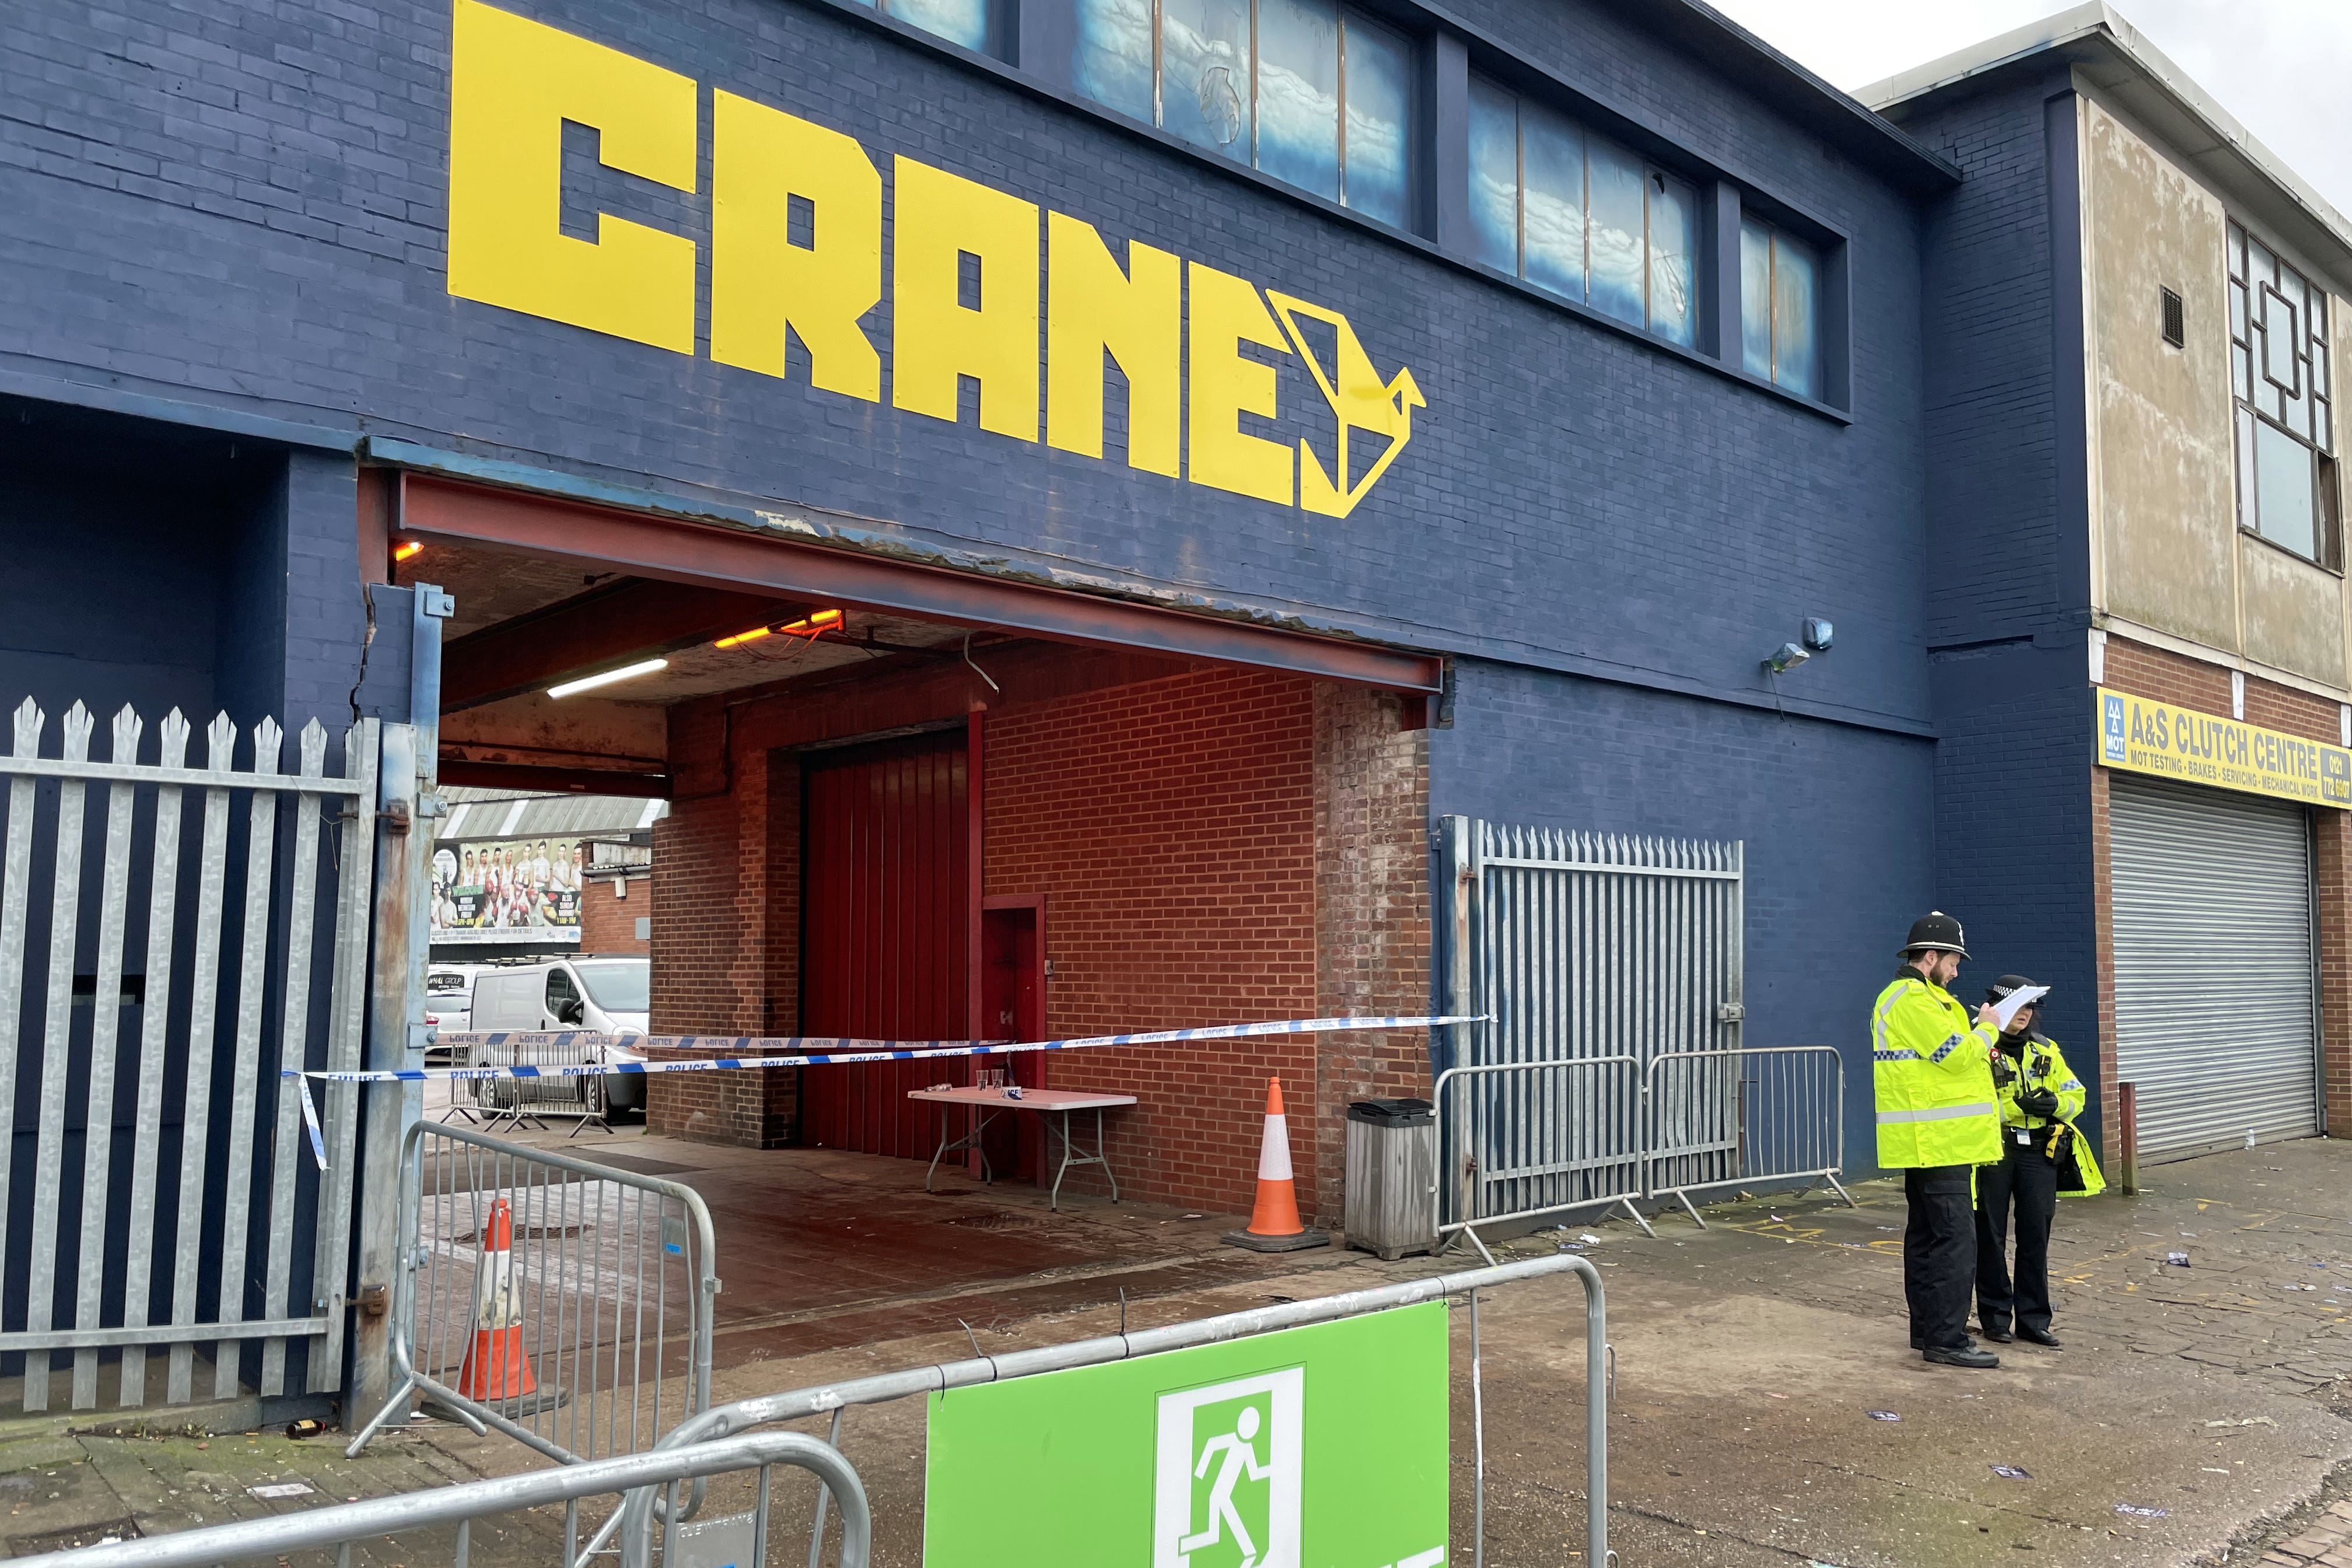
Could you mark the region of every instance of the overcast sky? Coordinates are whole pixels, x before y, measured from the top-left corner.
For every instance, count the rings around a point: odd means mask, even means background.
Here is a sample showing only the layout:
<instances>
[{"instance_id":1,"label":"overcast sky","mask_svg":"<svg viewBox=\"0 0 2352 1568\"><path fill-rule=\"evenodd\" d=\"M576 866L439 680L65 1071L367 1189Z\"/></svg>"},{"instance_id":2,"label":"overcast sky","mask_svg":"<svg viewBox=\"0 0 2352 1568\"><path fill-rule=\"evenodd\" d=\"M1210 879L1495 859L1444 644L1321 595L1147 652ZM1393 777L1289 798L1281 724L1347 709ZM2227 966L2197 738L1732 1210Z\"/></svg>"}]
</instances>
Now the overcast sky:
<instances>
[{"instance_id":1,"label":"overcast sky","mask_svg":"<svg viewBox=\"0 0 2352 1568\"><path fill-rule=\"evenodd\" d=\"M2347 136L2343 88L2352 80L2352 0L2111 0L2116 9L2253 134L2341 212L2352 212L2352 134ZM1851 90L2067 8L2055 0L1710 0L1718 9L1836 85Z\"/></svg>"}]
</instances>

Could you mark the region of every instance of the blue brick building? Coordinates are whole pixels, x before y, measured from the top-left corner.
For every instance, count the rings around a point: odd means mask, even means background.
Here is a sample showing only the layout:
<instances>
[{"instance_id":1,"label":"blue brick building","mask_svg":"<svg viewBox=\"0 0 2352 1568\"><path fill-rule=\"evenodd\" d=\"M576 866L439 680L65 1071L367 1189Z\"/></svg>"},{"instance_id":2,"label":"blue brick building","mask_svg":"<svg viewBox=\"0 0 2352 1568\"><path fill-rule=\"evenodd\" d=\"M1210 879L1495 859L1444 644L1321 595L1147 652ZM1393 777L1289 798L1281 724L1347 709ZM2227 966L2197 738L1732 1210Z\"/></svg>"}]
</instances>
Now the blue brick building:
<instances>
[{"instance_id":1,"label":"blue brick building","mask_svg":"<svg viewBox=\"0 0 2352 1568\"><path fill-rule=\"evenodd\" d=\"M2072 615L2057 372L2031 347L2064 325L2039 202L2049 153L2032 86L1913 135L1690 0L1631 5L1176 0L709 0L653 9L597 0L371 0L314 10L32 0L1 51L0 523L22 612L0 626L0 692L106 710L407 721L415 585L450 591L438 763L442 782L668 795L654 958L656 1032L945 1037L1428 1008L1451 962L1432 847L1450 816L1565 833L1745 845L1737 1005L1656 1022L1636 1045L1832 1045L1845 1057L1845 1167L1873 1164L1863 1013L1912 917L1938 902L1972 919L1982 973L2053 965L2082 992L2076 928L2010 920L2003 893L1951 848L2015 826L2088 899L2081 802L2020 797L1989 734L2073 725L2086 618ZM1146 1196L1243 1203L1265 1072L1291 1075L1308 1207L1337 1215L1340 1112L1354 1095L1428 1086L1429 1043L1404 1034L1361 1044L1101 1058L1054 1072L1196 1087L1198 1105L1142 1104L1112 1144ZM807 1079L673 1110L711 1136L927 1152L928 1134L881 1114L898 1089ZM861 768L908 849L812 872L852 810L826 782ZM931 903L843 917L882 970L826 970L835 891L919 884ZM1777 675L1765 663L1818 619L1833 645ZM1179 799L1139 828L1108 795ZM1588 1054L1601 1037L1562 1015L1548 1039ZM663 661L573 700L546 690Z\"/></svg>"}]
</instances>

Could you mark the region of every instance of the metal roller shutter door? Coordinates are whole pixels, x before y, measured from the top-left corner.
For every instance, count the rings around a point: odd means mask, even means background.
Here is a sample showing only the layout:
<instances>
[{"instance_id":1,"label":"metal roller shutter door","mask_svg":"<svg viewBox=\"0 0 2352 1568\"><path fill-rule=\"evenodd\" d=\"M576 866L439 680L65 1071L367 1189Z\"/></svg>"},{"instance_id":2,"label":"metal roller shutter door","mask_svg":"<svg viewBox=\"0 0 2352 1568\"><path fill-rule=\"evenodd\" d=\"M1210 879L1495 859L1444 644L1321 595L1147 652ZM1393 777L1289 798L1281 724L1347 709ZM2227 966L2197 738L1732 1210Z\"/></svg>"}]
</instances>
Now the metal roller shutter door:
<instances>
[{"instance_id":1,"label":"metal roller shutter door","mask_svg":"<svg viewBox=\"0 0 2352 1568\"><path fill-rule=\"evenodd\" d=\"M2137 1084L2139 1150L2144 1158L2179 1157L2228 1144L2310 1135L2318 1130L2316 1025L2310 903L2309 837L2303 807L2116 775L2111 782L2110 810L2118 1078Z\"/></svg>"}]
</instances>

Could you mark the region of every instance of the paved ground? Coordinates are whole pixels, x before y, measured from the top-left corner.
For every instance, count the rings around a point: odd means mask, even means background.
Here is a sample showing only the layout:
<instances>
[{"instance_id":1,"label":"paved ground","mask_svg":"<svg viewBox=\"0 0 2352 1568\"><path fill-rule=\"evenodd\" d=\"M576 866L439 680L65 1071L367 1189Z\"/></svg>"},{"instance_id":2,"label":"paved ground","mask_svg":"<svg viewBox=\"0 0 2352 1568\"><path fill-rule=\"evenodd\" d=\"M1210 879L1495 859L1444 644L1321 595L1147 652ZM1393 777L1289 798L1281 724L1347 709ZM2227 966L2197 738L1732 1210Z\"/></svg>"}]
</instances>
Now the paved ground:
<instances>
[{"instance_id":1,"label":"paved ground","mask_svg":"<svg viewBox=\"0 0 2352 1568\"><path fill-rule=\"evenodd\" d=\"M2064 1206L2060 1229L2062 1352L2013 1347L1998 1373L1927 1368L1907 1349L1899 1311L1899 1194L1885 1184L1858 1187L1853 1211L1822 1195L1710 1209L1710 1229L1661 1217L1655 1240L1621 1221L1593 1230L1620 1363L1612 1431L1612 1531L1622 1563L1939 1568L2038 1560L2066 1564L2352 1564L2352 1142L2311 1141L2155 1169L2151 1194ZM722 1399L970 1354L964 1321L983 1349L1051 1343L1116 1327L1122 1309L1139 1326L1405 1278L1437 1267L1335 1251L1263 1259L1216 1246L1228 1219L1087 1201L1055 1217L1033 1193L955 1181L956 1196L924 1197L919 1168L825 1153L749 1155L655 1140L572 1144L664 1166L707 1194L719 1220L725 1292L717 1383ZM0 1438L0 1535L19 1553L108 1525L149 1531L524 1466L520 1448L446 1426L399 1433L354 1466L318 1440L115 1436L111 1422ZM1488 1459L1486 1563L1497 1568L1582 1562L1581 1303L1570 1281L1507 1288L1482 1307ZM921 1405L912 1402L853 1414L843 1444L876 1496L880 1564L919 1561ZM1465 1313L1456 1310L1456 1560L1468 1564L1472 1505ZM547 1561L562 1521L549 1515L477 1537L478 1561ZM777 1549L803 1554L812 1488L778 1487ZM447 1540L373 1542L359 1560L403 1567L447 1560ZM292 1479L315 1489L293 1500L253 1500L246 1487ZM1520 1255L1577 1243L1582 1226L1514 1243ZM749 1502L722 1487L714 1510Z\"/></svg>"}]
</instances>

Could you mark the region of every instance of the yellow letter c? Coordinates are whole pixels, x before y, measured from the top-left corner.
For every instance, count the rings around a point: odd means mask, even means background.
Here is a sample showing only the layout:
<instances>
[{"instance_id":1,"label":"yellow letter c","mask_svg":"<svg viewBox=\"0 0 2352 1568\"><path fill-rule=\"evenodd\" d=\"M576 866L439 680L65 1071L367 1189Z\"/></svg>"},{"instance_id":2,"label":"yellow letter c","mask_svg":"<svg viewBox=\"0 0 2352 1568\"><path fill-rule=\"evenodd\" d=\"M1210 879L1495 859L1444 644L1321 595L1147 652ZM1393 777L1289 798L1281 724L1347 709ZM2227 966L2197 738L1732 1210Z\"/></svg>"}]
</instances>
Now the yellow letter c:
<instances>
[{"instance_id":1,"label":"yellow letter c","mask_svg":"<svg viewBox=\"0 0 2352 1568\"><path fill-rule=\"evenodd\" d=\"M690 193L697 189L698 91L694 80L615 50L471 0L456 0L451 81L448 292L685 353L695 351L695 241L600 213L596 241L574 239L560 232L562 121L573 121L599 130L604 164Z\"/></svg>"}]
</instances>

